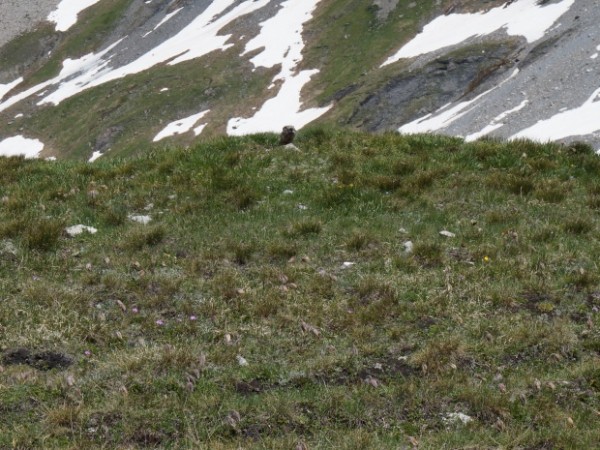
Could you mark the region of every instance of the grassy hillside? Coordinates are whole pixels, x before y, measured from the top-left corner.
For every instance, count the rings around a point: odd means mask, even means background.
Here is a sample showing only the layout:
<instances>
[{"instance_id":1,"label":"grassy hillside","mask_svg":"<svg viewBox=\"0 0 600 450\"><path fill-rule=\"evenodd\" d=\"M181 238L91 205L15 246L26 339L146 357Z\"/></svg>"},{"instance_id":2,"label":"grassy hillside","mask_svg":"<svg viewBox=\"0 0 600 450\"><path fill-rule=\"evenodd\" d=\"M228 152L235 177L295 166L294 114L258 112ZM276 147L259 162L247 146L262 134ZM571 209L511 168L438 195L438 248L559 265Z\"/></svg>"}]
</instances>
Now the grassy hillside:
<instances>
[{"instance_id":1,"label":"grassy hillside","mask_svg":"<svg viewBox=\"0 0 600 450\"><path fill-rule=\"evenodd\" d=\"M457 139L428 136L366 135L312 128L301 134L296 151L276 146L275 135L213 140L188 149L157 151L136 159L100 160L93 164L0 159L0 448L103 448L442 449L504 448L541 449L593 448L600 439L598 424L600 405L599 260L600 159L587 147L480 141L468 145ZM98 233L69 237L64 228L79 224L95 227ZM130 216L150 216L149 224L138 223Z\"/></svg>"}]
</instances>

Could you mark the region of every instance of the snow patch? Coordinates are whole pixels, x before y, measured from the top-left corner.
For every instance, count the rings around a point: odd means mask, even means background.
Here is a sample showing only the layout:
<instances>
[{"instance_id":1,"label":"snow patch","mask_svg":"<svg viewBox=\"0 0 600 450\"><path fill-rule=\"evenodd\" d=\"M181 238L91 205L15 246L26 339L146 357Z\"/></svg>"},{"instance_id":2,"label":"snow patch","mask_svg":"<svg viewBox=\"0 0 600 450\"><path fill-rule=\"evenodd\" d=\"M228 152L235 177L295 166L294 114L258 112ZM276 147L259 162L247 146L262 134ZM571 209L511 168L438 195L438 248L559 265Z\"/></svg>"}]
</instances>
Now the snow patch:
<instances>
[{"instance_id":1,"label":"snow patch","mask_svg":"<svg viewBox=\"0 0 600 450\"><path fill-rule=\"evenodd\" d=\"M426 115L402 126L397 130L401 133L408 134L426 133L439 130L448 126L453 122L468 113L476 106L475 103L481 98L485 96L494 90L500 87L513 78L520 72L518 68L512 72L512 74L498 85L484 92L473 99L468 101L461 102L450 108L451 103L446 104L435 112Z\"/></svg>"},{"instance_id":2,"label":"snow patch","mask_svg":"<svg viewBox=\"0 0 600 450\"><path fill-rule=\"evenodd\" d=\"M232 34L220 35L220 30L236 19L261 8L268 4L269 0L247 1L240 4L221 16L215 19L237 1L235 0L215 0L199 16L177 34L130 63L118 68L107 68L108 61L100 61L80 75L63 84L53 93L44 99L42 103L52 103L56 105L64 100L85 90L105 83L147 70L161 63L168 61L167 65L174 65L198 58L216 50L226 50L234 44L226 44Z\"/></svg>"},{"instance_id":3,"label":"snow patch","mask_svg":"<svg viewBox=\"0 0 600 450\"><path fill-rule=\"evenodd\" d=\"M92 155L88 160L89 163L91 163L98 159L99 158L103 155L103 153L99 151L94 151Z\"/></svg>"},{"instance_id":4,"label":"snow patch","mask_svg":"<svg viewBox=\"0 0 600 450\"><path fill-rule=\"evenodd\" d=\"M470 111L475 107L474 103L494 89L490 89L471 100L458 103L458 104L451 108L444 110L444 106L434 113L427 114L427 115L414 121L401 126L398 131L405 134L412 134L432 132L448 126L453 122L461 117Z\"/></svg>"},{"instance_id":5,"label":"snow patch","mask_svg":"<svg viewBox=\"0 0 600 450\"><path fill-rule=\"evenodd\" d=\"M530 43L542 38L545 34L560 17L570 9L576 0L563 0L559 2L545 5L538 5L536 0L518 0L509 5L495 8L483 13L441 15L424 27L423 31L382 64L382 67L395 62L403 58L409 58L428 53L447 47L458 44L470 38L489 34L503 28L510 36L521 35Z\"/></svg>"},{"instance_id":6,"label":"snow patch","mask_svg":"<svg viewBox=\"0 0 600 450\"><path fill-rule=\"evenodd\" d=\"M96 3L100 0L62 0L55 10L50 13L47 18L48 21L56 23L55 29L62 32L66 31L74 25L76 24L78 13Z\"/></svg>"},{"instance_id":7,"label":"snow patch","mask_svg":"<svg viewBox=\"0 0 600 450\"><path fill-rule=\"evenodd\" d=\"M600 123L597 119L600 115L600 89L597 89L582 106L561 112L548 119L539 121L532 126L521 131L510 137L511 140L525 138L543 142L551 140L556 140L572 136L576 136L589 134L600 131Z\"/></svg>"},{"instance_id":8,"label":"snow patch","mask_svg":"<svg viewBox=\"0 0 600 450\"><path fill-rule=\"evenodd\" d=\"M61 83L55 91L40 101L38 105L50 103L57 105L64 100L80 93L87 89L133 74L141 72L168 61L167 65L174 65L200 57L216 50L226 50L234 44L227 44L232 34L220 35L220 30L239 17L253 12L267 5L270 0L246 1L233 7L237 0L214 0L203 12L177 34L130 63L117 68L108 67L113 55L106 57L107 53L120 44L123 39L117 41L98 54L90 54L76 60L67 59L63 63L63 70L59 76L35 86L0 103L0 112L24 99L42 91L49 86ZM76 0L79 5L87 4L90 0Z\"/></svg>"},{"instance_id":9,"label":"snow patch","mask_svg":"<svg viewBox=\"0 0 600 450\"><path fill-rule=\"evenodd\" d=\"M490 133L495 130L501 128L505 124L501 122L508 116L523 109L529 102L526 98L516 107L506 111L494 118L490 124L480 131L469 135L465 137L465 142L470 142L475 140Z\"/></svg>"},{"instance_id":10,"label":"snow patch","mask_svg":"<svg viewBox=\"0 0 600 450\"><path fill-rule=\"evenodd\" d=\"M157 29L172 18L174 16L180 12L183 8L184 7L181 7L168 14L154 27L152 31L154 31Z\"/></svg>"},{"instance_id":11,"label":"snow patch","mask_svg":"<svg viewBox=\"0 0 600 450\"><path fill-rule=\"evenodd\" d=\"M0 100L9 92L15 87L23 81L23 77L21 77L8 84L0 84Z\"/></svg>"},{"instance_id":12,"label":"snow patch","mask_svg":"<svg viewBox=\"0 0 600 450\"><path fill-rule=\"evenodd\" d=\"M0 156L24 156L27 158L37 158L44 147L43 143L37 139L29 139L20 135L12 137L0 141Z\"/></svg>"},{"instance_id":13,"label":"snow patch","mask_svg":"<svg viewBox=\"0 0 600 450\"><path fill-rule=\"evenodd\" d=\"M202 124L193 129L194 134L196 137L199 136L207 125L207 123L203 124Z\"/></svg>"},{"instance_id":14,"label":"snow patch","mask_svg":"<svg viewBox=\"0 0 600 450\"><path fill-rule=\"evenodd\" d=\"M91 77L109 62L102 60L103 56L122 41L120 40L96 55L92 53L85 55L78 59L66 59L63 63L63 67L58 76L42 83L34 86L8 99L0 104L0 112L5 110L24 99L29 97L43 90L48 86L59 83L68 78L79 73L82 73L81 77L86 76ZM70 85L68 81L67 88L71 90L71 95L75 95L80 86L76 83ZM38 105L47 102L43 99Z\"/></svg>"},{"instance_id":15,"label":"snow patch","mask_svg":"<svg viewBox=\"0 0 600 450\"><path fill-rule=\"evenodd\" d=\"M153 142L157 142L167 137L185 133L191 130L196 125L198 121L206 115L211 110L206 110L185 118L170 123L154 137ZM195 136L198 136L202 131L206 124L202 124L194 129Z\"/></svg>"},{"instance_id":16,"label":"snow patch","mask_svg":"<svg viewBox=\"0 0 600 450\"><path fill-rule=\"evenodd\" d=\"M243 55L262 48L262 52L250 59L255 68L262 67L270 68L281 63L281 71L273 79L269 89L275 88L281 81L281 86L276 96L266 101L252 118L232 118L228 123L226 132L230 135L241 135L260 132L280 131L283 126L290 125L300 128L327 112L333 105L321 108L302 109L301 90L319 70L303 70L297 73L297 68L302 60L302 53L305 44L302 38L303 25L310 20L315 9L320 0L289 0L281 4L281 8L276 15L260 24L261 32L247 43Z\"/></svg>"}]
</instances>

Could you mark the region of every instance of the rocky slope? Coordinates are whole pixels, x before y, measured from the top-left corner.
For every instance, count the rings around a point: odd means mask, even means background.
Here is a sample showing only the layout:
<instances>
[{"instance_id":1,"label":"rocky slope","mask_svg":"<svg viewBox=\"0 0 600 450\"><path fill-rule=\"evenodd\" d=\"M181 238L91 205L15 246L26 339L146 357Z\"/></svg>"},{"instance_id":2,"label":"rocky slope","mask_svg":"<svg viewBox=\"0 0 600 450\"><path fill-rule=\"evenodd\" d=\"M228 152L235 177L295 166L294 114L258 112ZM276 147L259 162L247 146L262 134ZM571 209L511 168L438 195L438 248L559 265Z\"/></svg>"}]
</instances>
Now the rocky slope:
<instances>
[{"instance_id":1,"label":"rocky slope","mask_svg":"<svg viewBox=\"0 0 600 450\"><path fill-rule=\"evenodd\" d=\"M288 123L300 128L310 123L332 124L380 132L394 130L409 133L429 131L464 136L468 141L486 135L508 138L528 137L540 140L584 140L600 147L597 97L600 43L599 16L594 0L441 1L355 0L84 0L39 0L19 3L1 2L0 11L0 153L47 157L68 157L92 160L107 154L123 155L171 144L186 145L200 138L226 133L232 135L279 130Z\"/></svg>"}]
</instances>

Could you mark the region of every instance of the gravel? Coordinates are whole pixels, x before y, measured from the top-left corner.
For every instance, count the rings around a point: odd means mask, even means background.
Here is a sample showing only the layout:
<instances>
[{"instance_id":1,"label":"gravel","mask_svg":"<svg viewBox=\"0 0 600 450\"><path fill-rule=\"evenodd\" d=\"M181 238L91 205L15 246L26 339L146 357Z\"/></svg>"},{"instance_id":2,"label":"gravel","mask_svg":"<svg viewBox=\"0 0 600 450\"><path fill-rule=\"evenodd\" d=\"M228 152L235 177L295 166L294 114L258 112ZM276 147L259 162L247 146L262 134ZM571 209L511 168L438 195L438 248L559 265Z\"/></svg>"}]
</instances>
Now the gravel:
<instances>
[{"instance_id":1,"label":"gravel","mask_svg":"<svg viewBox=\"0 0 600 450\"><path fill-rule=\"evenodd\" d=\"M4 45L12 39L25 32L34 29L40 22L45 21L49 13L54 10L61 0L0 0L0 46Z\"/></svg>"}]
</instances>

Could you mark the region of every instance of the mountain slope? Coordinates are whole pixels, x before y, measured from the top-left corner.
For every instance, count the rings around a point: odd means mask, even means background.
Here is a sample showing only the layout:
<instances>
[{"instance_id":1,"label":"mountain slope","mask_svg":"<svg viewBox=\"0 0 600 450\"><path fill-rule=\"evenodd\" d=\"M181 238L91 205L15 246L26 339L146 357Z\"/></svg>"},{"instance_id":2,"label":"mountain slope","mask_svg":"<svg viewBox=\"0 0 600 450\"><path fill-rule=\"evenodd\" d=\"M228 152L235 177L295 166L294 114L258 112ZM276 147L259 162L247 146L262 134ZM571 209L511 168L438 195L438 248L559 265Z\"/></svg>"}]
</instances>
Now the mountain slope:
<instances>
[{"instance_id":1,"label":"mountain slope","mask_svg":"<svg viewBox=\"0 0 600 450\"><path fill-rule=\"evenodd\" d=\"M299 128L315 120L374 131L398 130L405 132L436 131L473 139L487 133L503 137L533 137L539 139L585 139L598 146L597 124L588 118L595 114L596 68L594 54L600 39L593 0L488 2L427 0L422 2L337 0L248 0L180 1L103 0L81 3L55 0L52 4L43 1L39 8L60 23L43 22L0 47L0 139L22 136L31 140L33 154L43 144L42 156L95 159L105 154L127 154L170 143L188 144L205 136L279 130L290 123ZM13 140L0 144L0 150L14 148ZM69 20L78 11L78 22Z\"/></svg>"}]
</instances>

